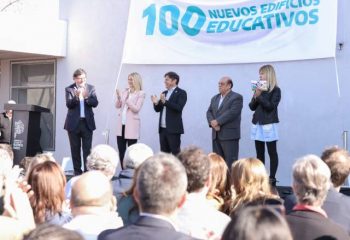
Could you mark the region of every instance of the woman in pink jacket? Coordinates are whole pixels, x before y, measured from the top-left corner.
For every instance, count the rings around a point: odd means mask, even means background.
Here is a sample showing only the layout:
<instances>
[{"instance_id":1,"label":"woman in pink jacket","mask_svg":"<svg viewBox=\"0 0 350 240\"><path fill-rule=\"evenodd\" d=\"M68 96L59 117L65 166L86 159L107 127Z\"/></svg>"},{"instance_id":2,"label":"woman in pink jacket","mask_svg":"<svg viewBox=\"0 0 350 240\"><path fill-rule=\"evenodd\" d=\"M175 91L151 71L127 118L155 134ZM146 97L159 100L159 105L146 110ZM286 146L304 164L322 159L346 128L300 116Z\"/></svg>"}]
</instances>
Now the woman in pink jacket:
<instances>
[{"instance_id":1,"label":"woman in pink jacket","mask_svg":"<svg viewBox=\"0 0 350 240\"><path fill-rule=\"evenodd\" d=\"M115 106L118 110L117 133L117 141L119 153L120 160L122 168L124 168L123 164L123 160L126 149L126 147L136 143L139 138L140 134L140 121L139 112L143 104L145 98L145 94L142 90L142 81L141 76L135 72L128 75L128 88L121 92L117 88L116 92L117 98Z\"/></svg>"}]
</instances>

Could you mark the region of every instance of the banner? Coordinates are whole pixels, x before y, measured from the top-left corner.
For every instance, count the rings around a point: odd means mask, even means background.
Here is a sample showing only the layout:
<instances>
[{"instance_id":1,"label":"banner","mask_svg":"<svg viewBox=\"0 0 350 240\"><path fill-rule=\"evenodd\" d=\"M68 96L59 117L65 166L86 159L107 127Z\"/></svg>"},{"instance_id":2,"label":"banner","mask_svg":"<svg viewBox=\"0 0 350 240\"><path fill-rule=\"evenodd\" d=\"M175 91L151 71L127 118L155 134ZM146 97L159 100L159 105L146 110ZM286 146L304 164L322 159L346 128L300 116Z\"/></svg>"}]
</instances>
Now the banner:
<instances>
[{"instance_id":1,"label":"banner","mask_svg":"<svg viewBox=\"0 0 350 240\"><path fill-rule=\"evenodd\" d=\"M200 0L131 0L127 30L124 46L123 63L140 64L218 64L284 61L335 57L337 20L337 0Z\"/></svg>"}]
</instances>

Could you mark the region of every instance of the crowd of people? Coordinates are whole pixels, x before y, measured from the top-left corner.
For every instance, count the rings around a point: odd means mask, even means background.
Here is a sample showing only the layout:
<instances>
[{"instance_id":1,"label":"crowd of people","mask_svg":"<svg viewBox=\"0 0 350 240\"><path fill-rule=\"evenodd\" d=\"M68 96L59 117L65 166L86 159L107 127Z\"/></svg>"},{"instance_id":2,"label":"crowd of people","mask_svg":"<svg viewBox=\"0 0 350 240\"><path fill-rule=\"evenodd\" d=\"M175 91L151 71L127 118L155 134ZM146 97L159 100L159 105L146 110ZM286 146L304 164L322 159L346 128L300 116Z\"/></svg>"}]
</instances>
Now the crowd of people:
<instances>
[{"instance_id":1,"label":"crowd of people","mask_svg":"<svg viewBox=\"0 0 350 240\"><path fill-rule=\"evenodd\" d=\"M103 144L94 146L87 158L86 166L88 171L72 178L68 182L61 167L52 156L46 153L24 159L21 168L13 165L13 154L10 144L0 144L0 212L0 239L84 239L88 240L137 239L219 239L227 240L260 239L349 239L350 231L350 198L338 192L350 173L350 154L345 150L335 146L324 150L321 156L307 155L296 160L292 168L294 194L282 199L269 179L269 175L262 161L253 157L236 160L229 168L223 158L217 153L206 153L197 146L189 146L181 150L177 155L161 152L155 154L150 147L142 143L136 143L127 147L123 158L124 170L116 172L120 164L119 154L113 147Z\"/></svg>"},{"instance_id":2,"label":"crowd of people","mask_svg":"<svg viewBox=\"0 0 350 240\"><path fill-rule=\"evenodd\" d=\"M251 139L255 141L256 157L239 159L239 147L241 116L243 97L234 91L231 77L222 77L219 81L219 93L212 98L206 114L208 124L212 131L212 152L207 154L197 146L181 147L181 136L184 132L182 112L187 100L187 92L178 87L180 76L174 72L167 72L164 76L166 90L158 96L152 94L151 99L155 111L159 113L159 130L160 154L145 144L137 142L140 136L140 112L146 96L142 86L142 78L137 72L128 75L128 88L116 91L116 107L118 111L117 140L118 150L106 144L92 146L92 137L95 126L93 110L98 104L95 87L88 84L85 70L77 69L73 74L74 83L65 89L68 112L64 126L68 133L75 176L67 180L62 168L51 155L46 153L24 158L20 167L14 165L8 130L2 131L3 141L0 145L0 239L70 239L101 240L124 239L136 240L147 239L270 240L287 239L350 239L350 198L338 192L350 173L350 155L346 150L336 147L325 149L321 156L307 155L296 160L292 168L294 194L282 199L276 188L276 174L279 160L277 151L278 131L278 105L281 99L281 91L278 86L275 70L271 65L264 65L259 70L260 80L253 86L253 95L248 107L254 112L252 120ZM265 166L265 144L271 161L269 172ZM6 112L2 121L10 124L11 112Z\"/></svg>"}]
</instances>

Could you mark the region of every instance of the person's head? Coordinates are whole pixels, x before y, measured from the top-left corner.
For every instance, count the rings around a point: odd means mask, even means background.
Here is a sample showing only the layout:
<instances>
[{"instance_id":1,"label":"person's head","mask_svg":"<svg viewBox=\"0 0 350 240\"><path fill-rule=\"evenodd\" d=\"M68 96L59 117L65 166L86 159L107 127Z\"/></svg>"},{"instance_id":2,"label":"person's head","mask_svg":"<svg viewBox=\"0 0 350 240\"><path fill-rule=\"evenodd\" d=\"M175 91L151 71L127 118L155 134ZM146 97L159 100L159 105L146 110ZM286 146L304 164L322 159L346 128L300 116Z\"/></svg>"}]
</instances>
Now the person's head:
<instances>
[{"instance_id":1,"label":"person's head","mask_svg":"<svg viewBox=\"0 0 350 240\"><path fill-rule=\"evenodd\" d=\"M216 196L220 197L224 199L232 194L231 193L230 189L231 185L230 180L229 170L225 161L221 156L215 153L210 153L208 155L210 162L210 170L211 182L209 188L208 195Z\"/></svg>"},{"instance_id":2,"label":"person's head","mask_svg":"<svg viewBox=\"0 0 350 240\"><path fill-rule=\"evenodd\" d=\"M219 90L220 94L224 96L230 91L231 91L231 90L233 86L233 82L231 78L226 76L224 77L222 77L219 81L218 86L219 84Z\"/></svg>"},{"instance_id":3,"label":"person's head","mask_svg":"<svg viewBox=\"0 0 350 240\"><path fill-rule=\"evenodd\" d=\"M128 82L129 88L135 90L135 91L139 91L142 90L142 79L139 73L135 72L128 74Z\"/></svg>"},{"instance_id":4,"label":"person's head","mask_svg":"<svg viewBox=\"0 0 350 240\"><path fill-rule=\"evenodd\" d=\"M112 147L108 145L104 144L99 144L91 149L91 151L88 157L87 158L87 168L90 170L95 170L102 171L110 180L114 175L117 167L119 163L119 155L117 151Z\"/></svg>"},{"instance_id":5,"label":"person's head","mask_svg":"<svg viewBox=\"0 0 350 240\"><path fill-rule=\"evenodd\" d=\"M10 144L0 143L0 149L2 149L8 152L9 155L13 162L14 156L13 150Z\"/></svg>"},{"instance_id":6,"label":"person's head","mask_svg":"<svg viewBox=\"0 0 350 240\"><path fill-rule=\"evenodd\" d=\"M6 110L6 114L9 118L13 118L12 117L13 110L9 109L10 110ZM10 100L6 103L9 104L15 104L17 103L13 100Z\"/></svg>"},{"instance_id":7,"label":"person's head","mask_svg":"<svg viewBox=\"0 0 350 240\"><path fill-rule=\"evenodd\" d=\"M287 223L283 216L278 212L270 207L264 206L256 206L250 207L243 208L236 212L235 213L231 221L227 226L222 236L221 240L292 240L293 238Z\"/></svg>"},{"instance_id":8,"label":"person's head","mask_svg":"<svg viewBox=\"0 0 350 240\"><path fill-rule=\"evenodd\" d=\"M55 162L55 160L53 156L51 154L47 153L42 153L44 154L38 154L35 156L30 158L30 161L27 166L28 166L26 170L26 178L28 178L28 175L31 170L37 165L44 162L48 161Z\"/></svg>"},{"instance_id":9,"label":"person's head","mask_svg":"<svg viewBox=\"0 0 350 240\"><path fill-rule=\"evenodd\" d=\"M110 181L102 172L98 171L89 171L78 177L78 178L74 183L72 187L72 193L70 201L70 205L72 210L73 215L81 213L88 213L90 209L104 209L104 211L110 211L115 207L115 203L111 185Z\"/></svg>"},{"instance_id":10,"label":"person's head","mask_svg":"<svg viewBox=\"0 0 350 240\"><path fill-rule=\"evenodd\" d=\"M3 150L5 149L0 149L0 175L3 176L7 175L11 170L13 165L13 161L10 156L8 152L9 151Z\"/></svg>"},{"instance_id":11,"label":"person's head","mask_svg":"<svg viewBox=\"0 0 350 240\"><path fill-rule=\"evenodd\" d=\"M260 80L261 80L267 81L267 85L270 92L271 91L275 88L274 87L278 85L277 82L276 74L274 69L272 65L263 65L259 70L259 76Z\"/></svg>"},{"instance_id":12,"label":"person's head","mask_svg":"<svg viewBox=\"0 0 350 240\"><path fill-rule=\"evenodd\" d=\"M235 161L232 165L232 170L231 174L232 178L232 183L234 186L235 191L237 195L243 192L249 192L253 193L257 192L270 193L270 188L268 180L268 175L265 168L264 164L260 160L256 158L246 158Z\"/></svg>"},{"instance_id":13,"label":"person's head","mask_svg":"<svg viewBox=\"0 0 350 240\"><path fill-rule=\"evenodd\" d=\"M349 152L344 149L334 146L323 150L325 151L322 154L321 159L327 164L330 169L331 173L331 180L335 188L339 187L344 184L344 183L350 172L350 159Z\"/></svg>"},{"instance_id":14,"label":"person's head","mask_svg":"<svg viewBox=\"0 0 350 240\"><path fill-rule=\"evenodd\" d=\"M75 83L78 87L84 87L86 83L86 79L87 75L84 69L80 68L76 70L75 70L73 74L73 79Z\"/></svg>"},{"instance_id":15,"label":"person's head","mask_svg":"<svg viewBox=\"0 0 350 240\"><path fill-rule=\"evenodd\" d=\"M154 154L152 149L148 146L145 144L141 143L137 143L128 147L126 150L123 161L124 168L135 169L143 163L146 159L150 157Z\"/></svg>"},{"instance_id":16,"label":"person's head","mask_svg":"<svg viewBox=\"0 0 350 240\"><path fill-rule=\"evenodd\" d=\"M143 212L167 216L171 215L182 205L185 200L187 183L186 173L184 168L180 161L174 155L163 153L159 153L146 160L138 169L138 173L136 177L136 186L134 192L134 197L142 213Z\"/></svg>"},{"instance_id":17,"label":"person's head","mask_svg":"<svg viewBox=\"0 0 350 240\"><path fill-rule=\"evenodd\" d=\"M164 75L165 81L165 85L167 89L170 89L178 85L179 83L180 78L178 74L174 72L168 72Z\"/></svg>"},{"instance_id":18,"label":"person's head","mask_svg":"<svg viewBox=\"0 0 350 240\"><path fill-rule=\"evenodd\" d=\"M60 166L56 162L50 161L45 161L33 167L29 173L27 178L28 183L31 187L34 193L34 196L30 198L36 223L43 223L45 220L45 213L48 211L54 214L58 213L62 211L62 205L65 199L65 191L66 179L64 174Z\"/></svg>"},{"instance_id":19,"label":"person's head","mask_svg":"<svg viewBox=\"0 0 350 240\"><path fill-rule=\"evenodd\" d=\"M304 204L314 206L321 206L323 203L330 185L330 178L331 174L328 167L318 156L314 155L307 155L297 160L293 166L293 190L297 198L299 204Z\"/></svg>"},{"instance_id":20,"label":"person's head","mask_svg":"<svg viewBox=\"0 0 350 240\"><path fill-rule=\"evenodd\" d=\"M24 236L23 240L48 240L46 239L53 240L84 240L84 239L78 232L66 229L61 226L54 224L41 224L36 227L36 228L26 235Z\"/></svg>"},{"instance_id":21,"label":"person's head","mask_svg":"<svg viewBox=\"0 0 350 240\"><path fill-rule=\"evenodd\" d=\"M181 161L185 168L187 176L188 182L187 190L189 193L198 191L202 190L205 186L209 187L210 179L210 161L208 156L204 154L204 152L199 148L194 146L190 146L182 150L178 155L179 160Z\"/></svg>"}]
</instances>

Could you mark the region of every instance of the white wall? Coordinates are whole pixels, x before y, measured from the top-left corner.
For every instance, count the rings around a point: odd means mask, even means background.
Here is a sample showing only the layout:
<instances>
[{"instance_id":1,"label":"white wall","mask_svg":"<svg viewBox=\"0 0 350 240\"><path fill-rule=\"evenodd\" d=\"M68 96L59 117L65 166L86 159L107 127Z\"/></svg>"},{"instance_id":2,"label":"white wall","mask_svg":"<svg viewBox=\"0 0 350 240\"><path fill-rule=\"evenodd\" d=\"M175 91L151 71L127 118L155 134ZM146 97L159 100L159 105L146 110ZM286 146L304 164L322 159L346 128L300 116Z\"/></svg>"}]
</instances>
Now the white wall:
<instances>
[{"instance_id":1,"label":"white wall","mask_svg":"<svg viewBox=\"0 0 350 240\"><path fill-rule=\"evenodd\" d=\"M350 117L348 109L350 100L348 92L350 85L347 77L350 73L348 64L350 57L349 43L350 21L350 15L346 14L346 9L350 9L350 2L346 0L339 0L339 14L338 40L344 42L344 47L342 51L337 51L337 60L339 73L340 97L337 90L335 59L324 59L308 61L284 62L274 63L282 93L282 100L279 107L280 123L280 139L278 146L280 161L277 177L282 185L290 185L291 179L291 167L296 158L309 153L320 154L325 146L336 144L342 145L341 132L350 129ZM72 83L72 72L80 66L87 70L89 82L96 86L98 99L100 103L95 112L97 129L94 133L93 144L104 143L102 134L105 129L110 129L110 143L115 146L115 131L116 111L114 107L114 90L121 57L128 13L129 0L107 0L103 1L95 0L60 0L60 17L68 21L67 57L58 61L57 76L57 86L56 159L71 155L67 135L63 128L66 111L64 95L64 88ZM180 76L180 86L188 92L188 101L183 113L185 132L182 138L182 146L196 144L209 152L211 148L210 130L207 126L205 115L210 99L216 93L219 78L224 75L230 75L234 81L234 90L244 95L244 106L242 116L242 138L240 142L240 157L255 156L254 144L249 138L250 124L252 113L248 108L248 104L251 97L250 80L257 79L260 64L219 65L127 65L122 67L120 87L125 86L128 73L135 71L139 72L143 77L145 90L148 94L141 113L142 122L141 141L151 146L157 152L159 148L157 129L158 115L153 111L151 102L149 98L151 94L158 94L164 89L163 78L164 73L171 70L177 72Z\"/></svg>"}]
</instances>

